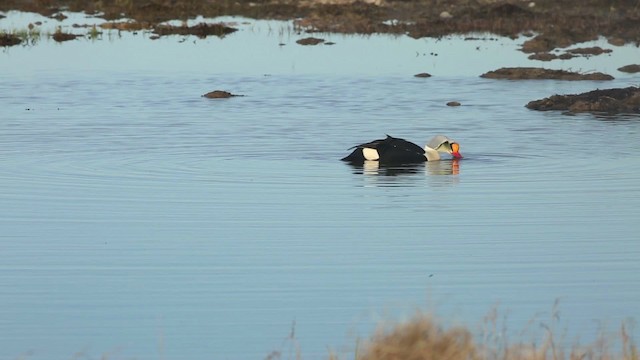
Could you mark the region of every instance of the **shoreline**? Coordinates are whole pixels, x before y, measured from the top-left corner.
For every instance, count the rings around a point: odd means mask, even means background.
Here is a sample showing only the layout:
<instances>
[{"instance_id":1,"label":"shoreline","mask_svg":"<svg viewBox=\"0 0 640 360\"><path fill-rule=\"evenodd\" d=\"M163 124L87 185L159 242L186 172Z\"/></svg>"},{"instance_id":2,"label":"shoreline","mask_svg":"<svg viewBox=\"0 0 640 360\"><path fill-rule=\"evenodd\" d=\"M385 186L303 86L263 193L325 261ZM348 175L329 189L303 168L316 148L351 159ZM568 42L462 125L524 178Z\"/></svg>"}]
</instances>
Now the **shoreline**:
<instances>
[{"instance_id":1,"label":"shoreline","mask_svg":"<svg viewBox=\"0 0 640 360\"><path fill-rule=\"evenodd\" d=\"M524 52L537 54L604 36L613 45L634 44L640 46L640 27L636 26L640 20L640 3L633 4L620 0L609 1L597 0L585 2L577 0L558 2L551 0L532 1L454 0L447 1L427 0L398 1L374 0L357 1L345 0L314 0L308 1L268 0L257 2L242 0L222 3L214 1L193 2L184 0L173 3L163 0L156 0L151 2L71 0L54 1L38 0L27 2L16 0L9 0L0 5L0 11L25 11L38 13L55 19L61 16L61 11L82 12L89 14L98 14L108 22L126 18L134 21L142 28L152 29L169 20L185 20L197 17L243 16L256 19L293 20L298 28L306 33L323 32L354 34L370 34L374 33L403 34L416 38L485 32L510 37L525 35L533 38L522 46Z\"/></svg>"}]
</instances>

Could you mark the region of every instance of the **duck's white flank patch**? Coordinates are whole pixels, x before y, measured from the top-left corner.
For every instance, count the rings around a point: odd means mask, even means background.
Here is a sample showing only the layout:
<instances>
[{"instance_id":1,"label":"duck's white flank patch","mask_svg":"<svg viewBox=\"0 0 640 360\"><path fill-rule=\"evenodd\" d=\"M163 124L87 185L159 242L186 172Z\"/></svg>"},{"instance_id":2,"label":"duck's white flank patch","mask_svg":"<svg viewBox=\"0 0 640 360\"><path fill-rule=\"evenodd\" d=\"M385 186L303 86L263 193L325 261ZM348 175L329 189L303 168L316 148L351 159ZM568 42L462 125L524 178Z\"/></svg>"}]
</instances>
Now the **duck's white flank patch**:
<instances>
[{"instance_id":1,"label":"duck's white flank patch","mask_svg":"<svg viewBox=\"0 0 640 360\"><path fill-rule=\"evenodd\" d=\"M438 152L428 146L425 146L425 156L427 159L427 161L435 161L440 160L440 156Z\"/></svg>"},{"instance_id":2,"label":"duck's white flank patch","mask_svg":"<svg viewBox=\"0 0 640 360\"><path fill-rule=\"evenodd\" d=\"M364 158L367 160L377 160L379 159L379 155L377 150L372 148L363 148L362 150Z\"/></svg>"}]
</instances>

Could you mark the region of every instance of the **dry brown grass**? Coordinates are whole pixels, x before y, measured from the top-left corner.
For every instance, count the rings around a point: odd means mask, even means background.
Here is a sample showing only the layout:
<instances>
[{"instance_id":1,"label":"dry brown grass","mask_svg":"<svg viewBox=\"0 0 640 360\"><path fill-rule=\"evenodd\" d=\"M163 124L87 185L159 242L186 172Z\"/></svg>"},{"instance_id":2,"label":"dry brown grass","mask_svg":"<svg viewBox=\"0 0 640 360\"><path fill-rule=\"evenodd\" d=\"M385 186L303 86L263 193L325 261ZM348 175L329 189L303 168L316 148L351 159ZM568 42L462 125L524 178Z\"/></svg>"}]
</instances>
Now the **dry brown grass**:
<instances>
[{"instance_id":1,"label":"dry brown grass","mask_svg":"<svg viewBox=\"0 0 640 360\"><path fill-rule=\"evenodd\" d=\"M506 336L506 329L500 327L501 322L498 318L498 313L495 309L485 317L479 338L468 327L456 326L446 327L433 316L419 312L409 321L381 328L356 351L355 360L640 360L640 355L629 331L629 325L623 323L616 334L607 334L603 329L595 341L585 344L567 342L563 333L555 330L559 321L559 313L555 304L549 325L542 323L532 335L532 340L511 342ZM342 359L339 355L331 353L328 360L337 360ZM531 320L530 325L537 324L538 320ZM524 330L522 336L531 330Z\"/></svg>"},{"instance_id":2,"label":"dry brown grass","mask_svg":"<svg viewBox=\"0 0 640 360\"><path fill-rule=\"evenodd\" d=\"M468 329L460 327L443 328L430 316L419 313L410 321L394 326L391 331L379 330L364 347L363 353L357 356L357 360L470 360L481 359L481 353L474 341L472 333Z\"/></svg>"}]
</instances>

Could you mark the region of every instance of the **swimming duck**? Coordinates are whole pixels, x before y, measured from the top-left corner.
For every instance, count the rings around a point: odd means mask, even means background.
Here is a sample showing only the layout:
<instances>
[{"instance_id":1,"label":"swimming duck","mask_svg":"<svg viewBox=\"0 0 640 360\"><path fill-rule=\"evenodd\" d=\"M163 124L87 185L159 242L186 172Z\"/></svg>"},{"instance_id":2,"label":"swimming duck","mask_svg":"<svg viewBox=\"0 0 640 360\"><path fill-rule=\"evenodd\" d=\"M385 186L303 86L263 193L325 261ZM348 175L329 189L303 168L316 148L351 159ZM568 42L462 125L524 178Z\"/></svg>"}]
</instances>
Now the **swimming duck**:
<instances>
[{"instance_id":1,"label":"swimming duck","mask_svg":"<svg viewBox=\"0 0 640 360\"><path fill-rule=\"evenodd\" d=\"M348 150L354 149L352 153L340 160L354 163L362 163L366 160L374 161L378 161L382 164L406 164L440 160L440 152L450 154L456 159L463 158L459 151L459 144L444 135L437 135L430 140L424 148L403 139L394 137L387 135L386 139L380 139L354 146Z\"/></svg>"}]
</instances>

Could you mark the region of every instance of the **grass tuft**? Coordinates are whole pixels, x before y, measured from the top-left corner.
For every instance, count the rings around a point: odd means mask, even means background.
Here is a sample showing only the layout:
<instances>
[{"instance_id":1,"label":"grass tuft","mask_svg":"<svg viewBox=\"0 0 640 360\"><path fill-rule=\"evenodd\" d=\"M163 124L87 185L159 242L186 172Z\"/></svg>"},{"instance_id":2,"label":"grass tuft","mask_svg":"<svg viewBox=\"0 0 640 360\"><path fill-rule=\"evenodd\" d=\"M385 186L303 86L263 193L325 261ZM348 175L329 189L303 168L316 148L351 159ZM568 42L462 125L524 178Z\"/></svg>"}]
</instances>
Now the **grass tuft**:
<instances>
[{"instance_id":1,"label":"grass tuft","mask_svg":"<svg viewBox=\"0 0 640 360\"><path fill-rule=\"evenodd\" d=\"M591 343L583 344L566 340L566 332L556 330L560 325L560 314L556 302L548 323L532 320L519 337L523 338L527 335L533 336L528 340L512 341L508 338L504 319L499 318L498 311L494 309L485 316L480 335L465 326L445 326L432 315L419 312L408 321L389 326L379 328L371 338L362 344L358 343L354 360L640 360L640 355L630 330L633 324L629 321L622 323L618 332L614 334L608 334L604 329L600 329L598 337ZM339 354L330 353L328 360L340 360ZM539 323L539 327L530 327Z\"/></svg>"},{"instance_id":2,"label":"grass tuft","mask_svg":"<svg viewBox=\"0 0 640 360\"><path fill-rule=\"evenodd\" d=\"M380 330L373 336L369 343L365 344L362 353L357 356L357 360L419 360L444 359L455 360L459 359L471 360L482 359L478 346L474 343L473 334L466 328L455 326L447 329L438 324L431 316L419 313L410 321L396 325L390 331Z\"/></svg>"}]
</instances>

